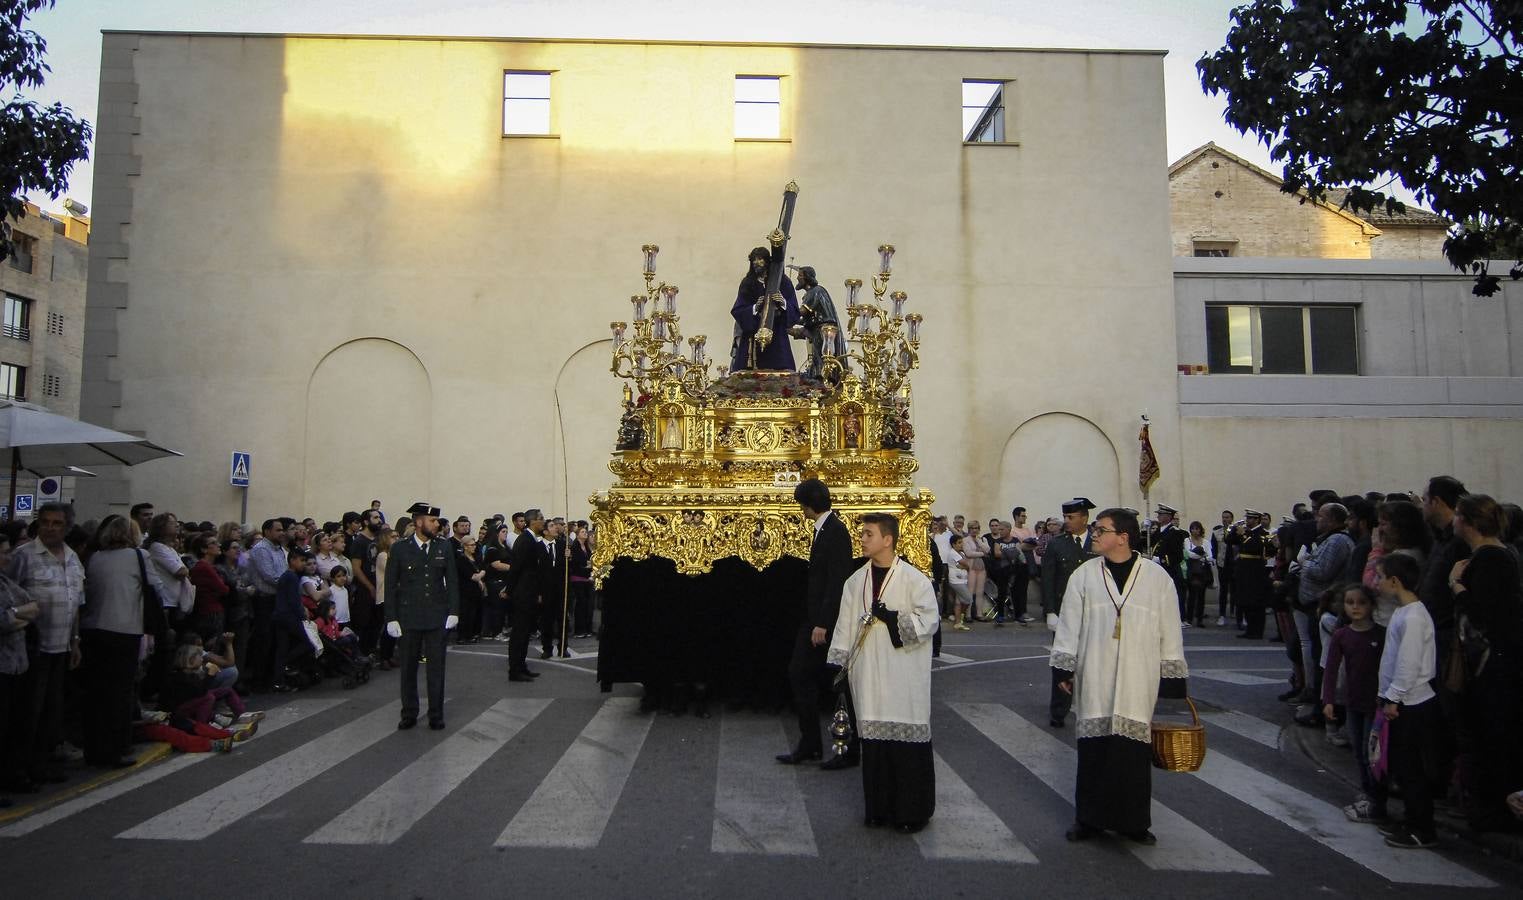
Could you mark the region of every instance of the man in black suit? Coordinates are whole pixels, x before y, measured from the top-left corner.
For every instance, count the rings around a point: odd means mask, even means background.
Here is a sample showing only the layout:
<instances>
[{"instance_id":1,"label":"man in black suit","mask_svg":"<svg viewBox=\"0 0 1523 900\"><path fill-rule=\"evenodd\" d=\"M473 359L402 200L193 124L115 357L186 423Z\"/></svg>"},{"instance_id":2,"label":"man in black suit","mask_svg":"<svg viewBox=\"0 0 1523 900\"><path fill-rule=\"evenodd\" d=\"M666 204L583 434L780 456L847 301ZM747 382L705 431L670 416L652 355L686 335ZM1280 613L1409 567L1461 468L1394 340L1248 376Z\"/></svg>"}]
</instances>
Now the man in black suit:
<instances>
[{"instance_id":1,"label":"man in black suit","mask_svg":"<svg viewBox=\"0 0 1523 900\"><path fill-rule=\"evenodd\" d=\"M388 634L398 641L398 655L401 661L400 689L402 704L399 730L414 728L418 716L417 669L420 655L427 657L428 720L431 729L444 729L445 633L457 627L460 597L453 551L446 540L439 539L438 509L420 501L408 509L416 527L413 535L395 542L388 557L384 577Z\"/></svg>"},{"instance_id":2,"label":"man in black suit","mask_svg":"<svg viewBox=\"0 0 1523 900\"><path fill-rule=\"evenodd\" d=\"M541 542L544 554L542 562L540 621L541 647L540 659L548 659L557 654L568 658L571 654L564 632L566 596L568 588L568 544L565 533L565 521L556 518L546 525Z\"/></svg>"},{"instance_id":3,"label":"man in black suit","mask_svg":"<svg viewBox=\"0 0 1523 900\"><path fill-rule=\"evenodd\" d=\"M537 508L525 512L527 526L514 541L508 588L511 601L511 633L509 645L509 682L528 682L540 675L529 670L526 664L526 656L530 635L535 623L548 556L540 540L545 528L545 517Z\"/></svg>"},{"instance_id":4,"label":"man in black suit","mask_svg":"<svg viewBox=\"0 0 1523 900\"><path fill-rule=\"evenodd\" d=\"M1055 630L1058 616L1071 573L1083 562L1093 557L1089 537L1089 511L1095 508L1095 504L1083 497L1078 497L1062 504L1064 527L1063 533L1051 539L1044 553L1041 570L1043 600L1049 630ZM1063 727L1072 704L1072 695L1059 688L1058 670L1054 670L1050 698L1050 726L1058 728Z\"/></svg>"},{"instance_id":5,"label":"man in black suit","mask_svg":"<svg viewBox=\"0 0 1523 900\"><path fill-rule=\"evenodd\" d=\"M1150 542L1154 559L1166 570L1175 586L1183 627L1190 627L1191 620L1187 606L1187 591L1182 569L1184 564L1186 531L1178 526L1176 509L1161 503L1156 506L1157 525L1152 533Z\"/></svg>"},{"instance_id":6,"label":"man in black suit","mask_svg":"<svg viewBox=\"0 0 1523 900\"><path fill-rule=\"evenodd\" d=\"M809 564L806 619L799 628L789 669L789 674L800 731L799 743L792 752L776 756L779 762L790 765L823 757L823 745L819 715L821 685L829 645L841 604L844 583L853 570L852 540L846 526L831 510L832 503L828 487L817 478L810 478L795 486L794 497L804 516L813 523L814 531ZM858 765L858 745L854 737L847 751L822 764L821 769L835 770Z\"/></svg>"}]
</instances>

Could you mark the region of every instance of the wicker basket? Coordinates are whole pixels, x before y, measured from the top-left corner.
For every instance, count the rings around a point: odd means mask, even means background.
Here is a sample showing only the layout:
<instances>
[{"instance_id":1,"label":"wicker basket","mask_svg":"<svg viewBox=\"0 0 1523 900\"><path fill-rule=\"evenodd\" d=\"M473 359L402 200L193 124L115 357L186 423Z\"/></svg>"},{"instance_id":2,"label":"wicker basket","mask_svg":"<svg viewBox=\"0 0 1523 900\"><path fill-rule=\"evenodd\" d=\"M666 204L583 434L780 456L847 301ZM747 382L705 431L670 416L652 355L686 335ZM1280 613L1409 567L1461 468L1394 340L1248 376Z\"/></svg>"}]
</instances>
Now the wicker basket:
<instances>
[{"instance_id":1,"label":"wicker basket","mask_svg":"<svg viewBox=\"0 0 1523 900\"><path fill-rule=\"evenodd\" d=\"M1154 766L1165 771L1182 772L1196 772L1201 767L1206 753L1206 735L1194 703L1187 696L1186 700L1192 715L1192 724L1156 721L1151 722L1151 730Z\"/></svg>"}]
</instances>

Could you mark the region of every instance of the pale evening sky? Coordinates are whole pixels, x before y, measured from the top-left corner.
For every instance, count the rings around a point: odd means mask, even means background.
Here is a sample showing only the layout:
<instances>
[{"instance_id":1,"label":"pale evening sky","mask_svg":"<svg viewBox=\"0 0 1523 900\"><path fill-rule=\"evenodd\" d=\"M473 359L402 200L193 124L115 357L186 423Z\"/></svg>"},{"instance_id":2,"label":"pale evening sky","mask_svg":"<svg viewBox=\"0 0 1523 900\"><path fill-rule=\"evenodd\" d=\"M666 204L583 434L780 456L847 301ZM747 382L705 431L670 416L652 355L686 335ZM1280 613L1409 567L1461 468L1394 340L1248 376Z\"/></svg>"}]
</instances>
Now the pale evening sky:
<instances>
[{"instance_id":1,"label":"pale evening sky","mask_svg":"<svg viewBox=\"0 0 1523 900\"><path fill-rule=\"evenodd\" d=\"M95 120L102 29L592 38L1153 49L1168 50L1165 67L1169 160L1211 140L1275 172L1263 147L1238 134L1221 120L1222 102L1202 93L1193 66L1203 53L1219 48L1228 26L1232 0L1071 0L1062 3L1025 0L943 0L937 3L886 0L775 0L763 3L600 0L507 0L500 2L390 0L133 0L59 0L57 6L36 16L30 23L47 41L52 74L35 99L60 100L91 121ZM76 166L67 195L89 203L93 169L88 161ZM34 197L47 209L60 209L62 200Z\"/></svg>"}]
</instances>

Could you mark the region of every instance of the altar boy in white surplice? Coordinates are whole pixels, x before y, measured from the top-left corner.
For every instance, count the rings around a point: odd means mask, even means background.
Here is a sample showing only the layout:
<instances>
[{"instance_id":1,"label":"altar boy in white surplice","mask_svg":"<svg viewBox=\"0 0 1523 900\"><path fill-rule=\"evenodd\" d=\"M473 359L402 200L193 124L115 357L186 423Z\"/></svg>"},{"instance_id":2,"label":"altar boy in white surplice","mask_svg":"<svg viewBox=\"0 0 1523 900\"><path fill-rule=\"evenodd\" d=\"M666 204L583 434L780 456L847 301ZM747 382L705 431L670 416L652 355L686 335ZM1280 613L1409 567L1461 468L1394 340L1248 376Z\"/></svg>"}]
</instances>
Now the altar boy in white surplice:
<instances>
[{"instance_id":1,"label":"altar boy in white surplice","mask_svg":"<svg viewBox=\"0 0 1523 900\"><path fill-rule=\"evenodd\" d=\"M930 732L932 640L939 626L939 613L931 582L923 573L897 556L898 520L889 514L873 513L862 516L861 545L870 562L847 579L826 662L847 668L861 746L861 763L865 800L865 824L871 827L891 825L906 833L920 831L932 816L935 805L935 776Z\"/></svg>"},{"instance_id":2,"label":"altar boy in white surplice","mask_svg":"<svg viewBox=\"0 0 1523 900\"><path fill-rule=\"evenodd\" d=\"M1151 723L1158 696L1184 698L1187 672L1183 651L1177 596L1172 580L1163 568L1134 551L1141 538L1135 513L1115 508L1102 511L1091 528L1092 546L1097 556L1079 565L1068 582L1049 662L1058 673L1060 688L1074 693L1077 723L1078 763L1075 794L1076 821L1066 834L1070 841L1085 840L1106 829L1142 844L1157 843L1150 829Z\"/></svg>"}]
</instances>

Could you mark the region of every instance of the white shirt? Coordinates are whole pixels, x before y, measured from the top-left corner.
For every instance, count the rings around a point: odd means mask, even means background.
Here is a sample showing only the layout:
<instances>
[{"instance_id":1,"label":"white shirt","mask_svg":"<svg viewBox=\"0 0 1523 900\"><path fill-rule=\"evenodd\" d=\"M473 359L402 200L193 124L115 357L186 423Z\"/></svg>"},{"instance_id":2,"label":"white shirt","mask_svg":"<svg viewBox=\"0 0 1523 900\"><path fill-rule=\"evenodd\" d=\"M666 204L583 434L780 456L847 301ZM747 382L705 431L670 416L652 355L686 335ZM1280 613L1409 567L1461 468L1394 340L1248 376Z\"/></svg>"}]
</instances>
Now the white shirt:
<instances>
[{"instance_id":1,"label":"white shirt","mask_svg":"<svg viewBox=\"0 0 1523 900\"><path fill-rule=\"evenodd\" d=\"M938 549L940 559L944 564L953 565L949 560L952 552L951 547L952 532L949 530L933 536L932 540Z\"/></svg>"},{"instance_id":2,"label":"white shirt","mask_svg":"<svg viewBox=\"0 0 1523 900\"><path fill-rule=\"evenodd\" d=\"M828 510L818 516L815 522L814 528L816 536L822 531L824 523L831 514Z\"/></svg>"},{"instance_id":3,"label":"white shirt","mask_svg":"<svg viewBox=\"0 0 1523 900\"><path fill-rule=\"evenodd\" d=\"M1430 683L1436 673L1436 646L1434 625L1426 607L1419 601L1396 608L1391 618L1379 667L1378 696L1386 701L1412 707L1433 698L1435 694Z\"/></svg>"},{"instance_id":4,"label":"white shirt","mask_svg":"<svg viewBox=\"0 0 1523 900\"><path fill-rule=\"evenodd\" d=\"M948 583L966 585L968 581L968 570L958 565L965 557L955 549L948 546L945 550L944 561L948 568Z\"/></svg>"},{"instance_id":5,"label":"white shirt","mask_svg":"<svg viewBox=\"0 0 1523 900\"><path fill-rule=\"evenodd\" d=\"M330 590L329 598L334 604L335 621L340 624L348 624L350 620L349 595L346 587L333 585Z\"/></svg>"}]
</instances>

